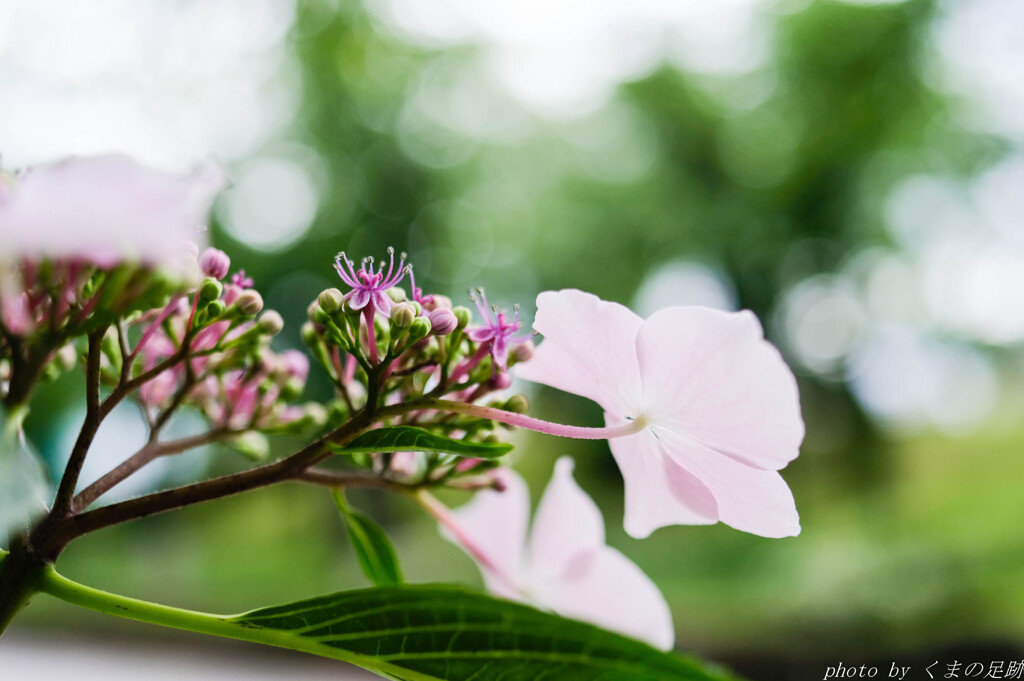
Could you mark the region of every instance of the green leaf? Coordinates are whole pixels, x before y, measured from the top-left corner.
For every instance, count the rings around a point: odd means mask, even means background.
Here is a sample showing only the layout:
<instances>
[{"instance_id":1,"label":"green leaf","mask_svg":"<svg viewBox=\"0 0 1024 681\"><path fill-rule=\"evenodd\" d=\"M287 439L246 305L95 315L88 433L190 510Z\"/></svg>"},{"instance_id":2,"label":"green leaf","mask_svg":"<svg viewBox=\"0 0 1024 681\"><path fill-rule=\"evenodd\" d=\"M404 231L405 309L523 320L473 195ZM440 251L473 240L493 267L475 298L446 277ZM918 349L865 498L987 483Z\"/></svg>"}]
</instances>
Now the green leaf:
<instances>
[{"instance_id":1,"label":"green leaf","mask_svg":"<svg viewBox=\"0 0 1024 681\"><path fill-rule=\"evenodd\" d=\"M367 517L353 510L347 503L342 490L333 490L333 497L343 519L358 560L365 574L370 581L379 586L400 585L403 581L396 553L384 530Z\"/></svg>"},{"instance_id":2,"label":"green leaf","mask_svg":"<svg viewBox=\"0 0 1024 681\"><path fill-rule=\"evenodd\" d=\"M533 681L543 679L565 681L723 681L732 677L705 667L691 660L657 651L647 645L598 628L457 587L439 586L402 586L348 592L251 612L229 620L252 630L256 640L271 638L277 644L349 661L392 678L415 681Z\"/></svg>"},{"instance_id":3,"label":"green leaf","mask_svg":"<svg viewBox=\"0 0 1024 681\"><path fill-rule=\"evenodd\" d=\"M487 459L496 459L511 451L512 445L504 443L485 443L469 442L444 437L416 427L404 425L378 428L361 435L344 446L334 449L339 454L407 451L449 453L457 456Z\"/></svg>"},{"instance_id":4,"label":"green leaf","mask_svg":"<svg viewBox=\"0 0 1024 681\"><path fill-rule=\"evenodd\" d=\"M390 678L405 681L729 681L734 677L686 658L660 652L643 643L582 623L456 586L431 585L381 587L335 594L233 616L224 616L179 609L108 593L68 580L48 566L38 580L38 589L62 600L103 613L186 630L288 648L353 663Z\"/></svg>"}]
</instances>

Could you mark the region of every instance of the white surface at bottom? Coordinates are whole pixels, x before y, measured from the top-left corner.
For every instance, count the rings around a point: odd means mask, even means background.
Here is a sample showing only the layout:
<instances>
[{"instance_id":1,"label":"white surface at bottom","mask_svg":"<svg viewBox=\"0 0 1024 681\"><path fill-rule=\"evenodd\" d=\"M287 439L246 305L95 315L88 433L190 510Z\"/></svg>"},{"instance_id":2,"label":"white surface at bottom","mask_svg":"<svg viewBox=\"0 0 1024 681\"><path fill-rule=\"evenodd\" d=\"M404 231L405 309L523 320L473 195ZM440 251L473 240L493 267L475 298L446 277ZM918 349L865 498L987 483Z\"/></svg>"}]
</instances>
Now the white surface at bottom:
<instances>
[{"instance_id":1,"label":"white surface at bottom","mask_svg":"<svg viewBox=\"0 0 1024 681\"><path fill-rule=\"evenodd\" d=\"M365 681L379 677L342 662L250 644L213 639L198 645L191 637L181 640L174 638L152 640L113 635L105 632L97 637L26 629L7 632L0 641L0 681L121 681L186 681L210 679L220 681L278 679L293 681Z\"/></svg>"}]
</instances>

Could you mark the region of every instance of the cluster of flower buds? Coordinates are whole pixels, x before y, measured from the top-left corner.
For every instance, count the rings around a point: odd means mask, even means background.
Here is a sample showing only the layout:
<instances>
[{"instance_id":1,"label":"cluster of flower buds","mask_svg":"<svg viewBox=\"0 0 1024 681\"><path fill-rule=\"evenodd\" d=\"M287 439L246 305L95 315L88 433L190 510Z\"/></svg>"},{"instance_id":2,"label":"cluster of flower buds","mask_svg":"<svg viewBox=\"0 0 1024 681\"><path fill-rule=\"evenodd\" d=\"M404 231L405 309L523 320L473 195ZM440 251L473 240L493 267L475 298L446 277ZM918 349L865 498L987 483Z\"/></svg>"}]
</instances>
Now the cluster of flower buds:
<instances>
[{"instance_id":1,"label":"cluster of flower buds","mask_svg":"<svg viewBox=\"0 0 1024 681\"><path fill-rule=\"evenodd\" d=\"M8 407L26 402L31 384L65 366L72 350L61 351L68 341L155 306L196 283L195 257L185 247L226 181L218 165L205 162L183 177L152 171L121 155L84 159L68 159L16 174L0 173L0 336L0 398ZM143 242L136 238L139 224L146 224L151 235ZM155 210L153 206L170 206L174 209Z\"/></svg>"},{"instance_id":2,"label":"cluster of flower buds","mask_svg":"<svg viewBox=\"0 0 1024 681\"><path fill-rule=\"evenodd\" d=\"M323 291L308 309L309 320L302 329L302 339L327 372L339 395L331 410L332 421L340 423L374 399L380 405L404 403L427 396L473 403L511 385L508 366L529 358L533 346L530 333L520 334L518 312L511 318L504 312L488 308L481 289L473 297L484 321L475 326L470 308L453 305L448 296L424 293L416 284L412 269L403 253L396 264L394 250L389 248L387 265L374 266L373 260L367 257L358 268L341 252L334 265L348 292L333 288ZM458 459L447 455L416 452L396 452L369 456L363 463L387 477L411 483L443 483L455 486L494 485L494 480L484 475L495 463L477 459ZM496 442L496 422L476 417L422 410L398 416L392 425L412 425L471 442ZM495 397L490 405L521 414L528 407L524 395ZM408 277L412 295L399 286Z\"/></svg>"},{"instance_id":3,"label":"cluster of flower buds","mask_svg":"<svg viewBox=\"0 0 1024 681\"><path fill-rule=\"evenodd\" d=\"M210 247L199 256L198 264L205 278L190 296L174 296L168 304L129 318L129 333L138 337L130 351L128 339L118 337L124 332L112 327L104 340L103 377L112 385L121 381L126 351L129 358L140 357L142 361L133 367L134 377L152 375L139 387L139 400L151 415L186 405L196 407L206 415L215 429L228 433L291 430L324 423L327 413L318 403L302 406L289 403L301 393L310 367L305 354L294 350L277 353L269 348L270 339L282 330L283 320L277 311L263 309L263 300L243 270L228 278L230 259L221 251ZM238 439L242 452L255 455L265 451L265 446L253 447L254 437Z\"/></svg>"}]
</instances>

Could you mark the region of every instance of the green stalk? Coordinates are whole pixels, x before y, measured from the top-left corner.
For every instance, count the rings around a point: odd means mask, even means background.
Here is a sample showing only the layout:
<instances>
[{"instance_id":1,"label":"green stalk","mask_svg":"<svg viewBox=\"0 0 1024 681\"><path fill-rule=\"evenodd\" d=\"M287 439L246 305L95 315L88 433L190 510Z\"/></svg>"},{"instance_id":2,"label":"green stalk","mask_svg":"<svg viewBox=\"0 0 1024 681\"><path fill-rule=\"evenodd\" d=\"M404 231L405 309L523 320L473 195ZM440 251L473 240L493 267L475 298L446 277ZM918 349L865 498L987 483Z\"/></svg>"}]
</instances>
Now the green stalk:
<instances>
[{"instance_id":1,"label":"green stalk","mask_svg":"<svg viewBox=\"0 0 1024 681\"><path fill-rule=\"evenodd\" d=\"M61 576L51 565L43 569L38 585L39 591L69 603L102 613L138 621L207 634L250 640L256 640L273 644L269 639L273 632L269 630L254 630L244 636L240 635L240 625L229 621L229 617L215 615L166 606L114 594L80 584ZM268 640L262 640L261 633L266 634Z\"/></svg>"},{"instance_id":2,"label":"green stalk","mask_svg":"<svg viewBox=\"0 0 1024 681\"><path fill-rule=\"evenodd\" d=\"M436 677L398 667L388 662L342 648L325 645L316 638L299 635L291 631L268 628L240 621L241 615L217 615L166 606L110 593L80 584L62 576L51 566L46 566L37 582L38 590L68 603L106 614L141 622L194 632L263 644L309 653L350 663L392 678L398 676L409 681L436 681Z\"/></svg>"},{"instance_id":3,"label":"green stalk","mask_svg":"<svg viewBox=\"0 0 1024 681\"><path fill-rule=\"evenodd\" d=\"M32 560L32 556L26 553L20 545L15 545L11 554L0 549L0 637L11 623L38 591L38 582L42 567L37 561Z\"/></svg>"}]
</instances>

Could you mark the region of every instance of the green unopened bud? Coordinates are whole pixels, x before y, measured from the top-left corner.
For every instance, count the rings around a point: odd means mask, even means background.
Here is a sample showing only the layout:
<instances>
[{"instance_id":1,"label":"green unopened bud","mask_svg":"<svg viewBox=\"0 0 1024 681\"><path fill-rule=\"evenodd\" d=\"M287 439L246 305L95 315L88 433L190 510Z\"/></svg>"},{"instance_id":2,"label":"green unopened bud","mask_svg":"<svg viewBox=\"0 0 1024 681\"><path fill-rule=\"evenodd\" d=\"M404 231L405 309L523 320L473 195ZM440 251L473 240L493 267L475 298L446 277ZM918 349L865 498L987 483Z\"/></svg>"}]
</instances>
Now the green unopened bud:
<instances>
[{"instance_id":1,"label":"green unopened bud","mask_svg":"<svg viewBox=\"0 0 1024 681\"><path fill-rule=\"evenodd\" d=\"M452 311L455 315L458 322L457 329L464 329L469 324L472 315L470 310L463 306L456 306Z\"/></svg>"},{"instance_id":2,"label":"green unopened bud","mask_svg":"<svg viewBox=\"0 0 1024 681\"><path fill-rule=\"evenodd\" d=\"M314 402L309 402L304 407L305 417L312 425L319 426L326 424L328 417L328 412L321 404Z\"/></svg>"},{"instance_id":3,"label":"green unopened bud","mask_svg":"<svg viewBox=\"0 0 1024 681\"><path fill-rule=\"evenodd\" d=\"M409 328L409 334L410 338L416 340L424 338L430 334L431 328L429 320L423 317L416 317Z\"/></svg>"},{"instance_id":4,"label":"green unopened bud","mask_svg":"<svg viewBox=\"0 0 1024 681\"><path fill-rule=\"evenodd\" d=\"M385 292L393 302L398 303L404 302L408 299L406 291L400 287L391 287L385 291Z\"/></svg>"},{"instance_id":5,"label":"green unopened bud","mask_svg":"<svg viewBox=\"0 0 1024 681\"><path fill-rule=\"evenodd\" d=\"M300 332L301 340L307 347L314 348L319 344L319 337L312 322L306 322L301 327Z\"/></svg>"},{"instance_id":6,"label":"green unopened bud","mask_svg":"<svg viewBox=\"0 0 1024 681\"><path fill-rule=\"evenodd\" d=\"M262 314L257 325L258 329L263 333L269 335L276 335L283 329L284 323L283 319L279 313L273 310L268 310Z\"/></svg>"},{"instance_id":7,"label":"green unopened bud","mask_svg":"<svg viewBox=\"0 0 1024 681\"><path fill-rule=\"evenodd\" d=\"M286 381L282 387L280 397L286 400L293 400L301 394L305 386L305 382L297 377L294 377Z\"/></svg>"},{"instance_id":8,"label":"green unopened bud","mask_svg":"<svg viewBox=\"0 0 1024 681\"><path fill-rule=\"evenodd\" d=\"M329 288L320 293L317 300L321 309L328 315L332 315L341 310L344 303L344 296L340 290L336 288Z\"/></svg>"},{"instance_id":9,"label":"green unopened bud","mask_svg":"<svg viewBox=\"0 0 1024 681\"><path fill-rule=\"evenodd\" d=\"M217 369L228 362L232 357L231 353L223 352L215 352L207 356L208 361L207 365L209 369Z\"/></svg>"},{"instance_id":10,"label":"green unopened bud","mask_svg":"<svg viewBox=\"0 0 1024 681\"><path fill-rule=\"evenodd\" d=\"M307 315L310 321L311 321L322 326L327 325L330 319L328 314L320 305L316 300L307 309Z\"/></svg>"},{"instance_id":11,"label":"green unopened bud","mask_svg":"<svg viewBox=\"0 0 1024 681\"><path fill-rule=\"evenodd\" d=\"M184 278L169 269L158 268L151 271L146 296L151 299L158 299L176 292L189 282L181 280Z\"/></svg>"},{"instance_id":12,"label":"green unopened bud","mask_svg":"<svg viewBox=\"0 0 1024 681\"><path fill-rule=\"evenodd\" d=\"M117 331L111 326L105 333L101 341L101 350L104 357L115 370L116 372L120 372L122 365L122 356L117 335Z\"/></svg>"},{"instance_id":13,"label":"green unopened bud","mask_svg":"<svg viewBox=\"0 0 1024 681\"><path fill-rule=\"evenodd\" d=\"M264 434L253 431L248 431L231 438L228 442L229 446L236 450L248 458L256 461L260 461L266 459L270 451L269 442Z\"/></svg>"},{"instance_id":14,"label":"green unopened bud","mask_svg":"<svg viewBox=\"0 0 1024 681\"><path fill-rule=\"evenodd\" d=\"M348 418L349 412L346 405L339 401L333 401L328 404L327 418L333 423L340 423L344 421Z\"/></svg>"},{"instance_id":15,"label":"green unopened bud","mask_svg":"<svg viewBox=\"0 0 1024 681\"><path fill-rule=\"evenodd\" d=\"M512 412L522 414L527 412L529 408L529 400L522 394L515 394L508 399L504 406L504 410Z\"/></svg>"},{"instance_id":16,"label":"green unopened bud","mask_svg":"<svg viewBox=\"0 0 1024 681\"><path fill-rule=\"evenodd\" d=\"M264 303L261 295L254 290L249 289L242 292L235 301L233 306L237 308L245 317L255 317L263 308Z\"/></svg>"},{"instance_id":17,"label":"green unopened bud","mask_svg":"<svg viewBox=\"0 0 1024 681\"><path fill-rule=\"evenodd\" d=\"M41 374L41 379L46 382L52 382L61 376L62 372L61 369L56 362L49 362L44 368Z\"/></svg>"},{"instance_id":18,"label":"green unopened bud","mask_svg":"<svg viewBox=\"0 0 1024 681\"><path fill-rule=\"evenodd\" d=\"M219 281L211 277L207 277L203 281L198 290L198 295L201 302L208 302L218 299L222 295L223 287Z\"/></svg>"},{"instance_id":19,"label":"green unopened bud","mask_svg":"<svg viewBox=\"0 0 1024 681\"><path fill-rule=\"evenodd\" d=\"M218 319L226 313L227 307L222 300L213 300L207 307L205 313L205 319L209 321Z\"/></svg>"},{"instance_id":20,"label":"green unopened bud","mask_svg":"<svg viewBox=\"0 0 1024 681\"><path fill-rule=\"evenodd\" d=\"M412 325L417 316L416 310L414 306L407 302L401 302L392 306L390 317L391 324L398 328L407 328Z\"/></svg>"},{"instance_id":21,"label":"green unopened bud","mask_svg":"<svg viewBox=\"0 0 1024 681\"><path fill-rule=\"evenodd\" d=\"M75 367L77 360L77 352L73 344L69 343L61 347L56 353L55 358L60 368L64 371L69 371Z\"/></svg>"}]
</instances>

